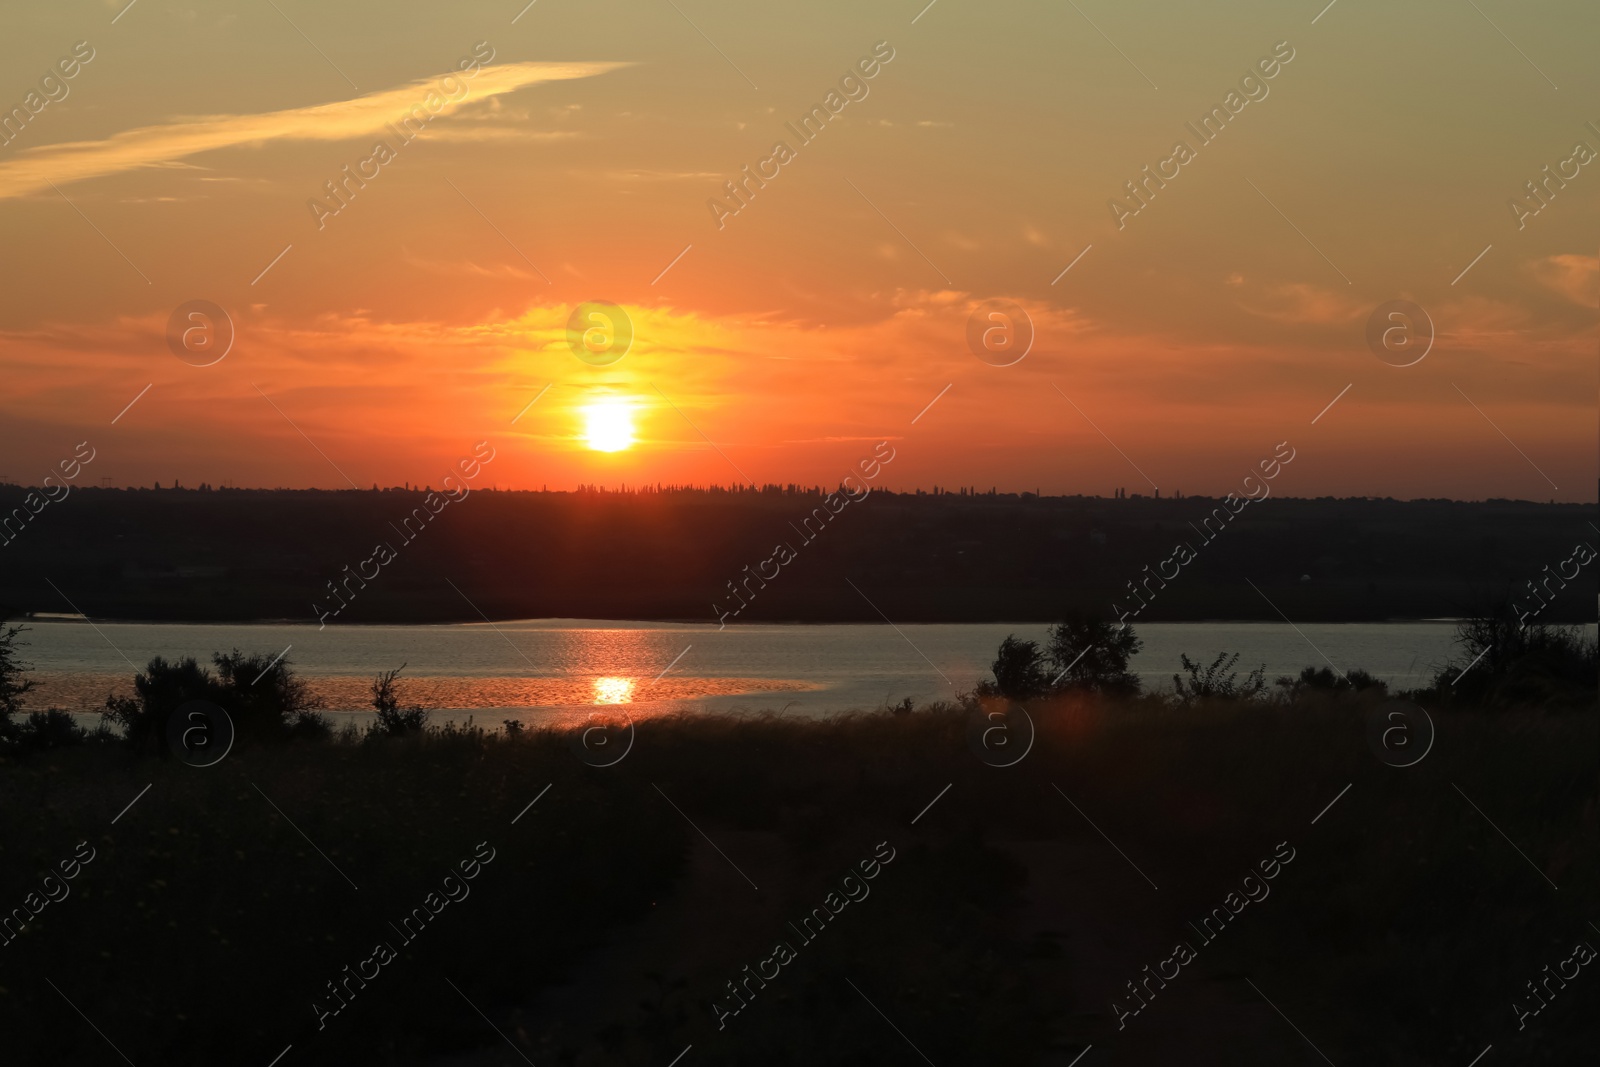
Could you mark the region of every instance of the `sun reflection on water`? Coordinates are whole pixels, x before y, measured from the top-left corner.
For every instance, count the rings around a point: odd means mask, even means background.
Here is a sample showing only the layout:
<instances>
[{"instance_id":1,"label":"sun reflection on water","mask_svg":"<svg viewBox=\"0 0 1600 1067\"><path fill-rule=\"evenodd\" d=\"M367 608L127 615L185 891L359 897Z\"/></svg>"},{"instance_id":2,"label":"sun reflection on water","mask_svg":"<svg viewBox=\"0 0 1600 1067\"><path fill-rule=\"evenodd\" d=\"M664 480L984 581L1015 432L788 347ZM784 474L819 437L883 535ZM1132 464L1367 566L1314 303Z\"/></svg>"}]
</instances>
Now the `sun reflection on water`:
<instances>
[{"instance_id":1,"label":"sun reflection on water","mask_svg":"<svg viewBox=\"0 0 1600 1067\"><path fill-rule=\"evenodd\" d=\"M631 703L635 685L632 679L623 677L608 676L593 678L593 704L618 704Z\"/></svg>"}]
</instances>

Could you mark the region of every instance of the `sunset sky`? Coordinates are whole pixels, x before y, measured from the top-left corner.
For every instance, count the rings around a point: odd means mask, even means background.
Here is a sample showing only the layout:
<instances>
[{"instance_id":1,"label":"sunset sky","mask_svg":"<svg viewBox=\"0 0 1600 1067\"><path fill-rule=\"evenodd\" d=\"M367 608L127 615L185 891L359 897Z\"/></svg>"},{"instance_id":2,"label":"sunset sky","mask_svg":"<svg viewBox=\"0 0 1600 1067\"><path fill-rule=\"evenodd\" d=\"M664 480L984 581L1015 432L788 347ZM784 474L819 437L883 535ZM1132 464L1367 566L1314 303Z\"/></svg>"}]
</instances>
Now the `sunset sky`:
<instances>
[{"instance_id":1,"label":"sunset sky","mask_svg":"<svg viewBox=\"0 0 1600 1067\"><path fill-rule=\"evenodd\" d=\"M0 304L0 476L34 485L85 439L96 449L87 483L312 487L435 483L484 439L497 451L483 478L505 489L629 483L835 482L880 439L898 449L881 482L892 489L966 485L1058 493L1226 493L1282 440L1297 450L1278 493L1594 501L1597 479L1597 247L1600 243L1600 12L1590 0L1176 2L977 4L962 0L753 4L716 0L520 0L319 4L304 0L70 0L8 7L0 19L0 109L22 109L0 145L0 216L8 262ZM1438 331L1425 359L1403 368L1379 360L1364 338L1373 309L1393 299L1420 304ZM210 367L180 361L165 337L174 308L197 299L225 308L236 330L231 351ZM994 298L1025 308L1036 338L1020 363L995 367L968 351L968 318ZM632 321L633 347L607 366L579 360L566 344L568 315L586 300L620 304ZM1120 228L1110 203L1182 142L1194 153ZM335 215L324 185L371 159L380 140L391 155ZM746 166L776 174L741 208L723 190ZM389 127L430 97L443 104L409 144ZM823 104L827 126L807 144L789 127ZM1189 129L1216 106L1229 121L1209 144ZM1524 187L1552 172L1543 207Z\"/></svg>"}]
</instances>

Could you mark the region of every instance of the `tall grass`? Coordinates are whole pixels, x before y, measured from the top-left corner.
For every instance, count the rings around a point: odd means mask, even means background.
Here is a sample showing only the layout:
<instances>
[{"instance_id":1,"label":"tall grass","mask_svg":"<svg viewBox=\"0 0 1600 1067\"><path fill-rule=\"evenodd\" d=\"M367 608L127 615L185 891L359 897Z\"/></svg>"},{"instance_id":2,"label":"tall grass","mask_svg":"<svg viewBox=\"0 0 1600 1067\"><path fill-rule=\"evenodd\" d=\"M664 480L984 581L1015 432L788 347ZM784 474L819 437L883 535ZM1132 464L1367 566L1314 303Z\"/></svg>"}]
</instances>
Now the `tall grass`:
<instances>
[{"instance_id":1,"label":"tall grass","mask_svg":"<svg viewBox=\"0 0 1600 1067\"><path fill-rule=\"evenodd\" d=\"M1594 786L1596 716L1459 712L1440 717L1429 757L1405 770L1381 764L1364 739L1374 697L1309 691L1283 703L1216 701L1179 709L1155 699L1060 698L1028 705L1039 732L1029 756L1009 769L982 764L968 745L968 710L955 704L803 722L766 715L641 721L631 755L610 769L584 767L563 736L539 730L508 738L456 730L370 743L245 746L208 770L92 745L0 763L0 890L9 909L84 838L100 852L64 902L49 905L0 956L0 1021L9 1063L100 1063L110 1050L43 979L50 978L136 1063L267 1062L291 1042L296 1063L402 1064L502 1042L444 981L450 979L536 1062L663 1064L692 1042L697 1063L901 1062L910 1051L844 980L855 982L938 1062L1034 1063L1056 1050L1116 1040L1103 1003L1062 1003L1038 979L1085 966L1069 939L1060 958L1038 958L1014 926L1030 873L1007 853L1008 841L1063 842L1124 863L1053 787L1058 786L1162 887L1148 892L1150 928L1123 933L1178 938L1280 840L1297 849L1296 862L1199 963L1212 976L1248 975L1292 1004L1291 1016L1336 1063L1466 1063L1489 1042L1521 1061L1580 1062L1600 1033L1580 986L1519 1033L1509 1006L1530 978L1596 933L1585 924L1600 885ZM719 1031L708 1006L838 874L887 839L901 855L849 911L738 1018ZM309 1006L346 963L353 965L480 840L498 849L496 862L322 1032ZM748 868L759 891L724 869L708 900L691 901L685 859L703 831ZM584 1008L556 1017L537 1007L537 992L577 977ZM711 908L703 924L651 926L658 909ZM1105 921L1093 911L1063 917L1071 929ZM636 997L632 985L653 969L652 994ZM1130 975L1104 975L1108 1000ZM149 791L113 826L110 821L149 783ZM1148 890L1129 870L1129 893Z\"/></svg>"}]
</instances>

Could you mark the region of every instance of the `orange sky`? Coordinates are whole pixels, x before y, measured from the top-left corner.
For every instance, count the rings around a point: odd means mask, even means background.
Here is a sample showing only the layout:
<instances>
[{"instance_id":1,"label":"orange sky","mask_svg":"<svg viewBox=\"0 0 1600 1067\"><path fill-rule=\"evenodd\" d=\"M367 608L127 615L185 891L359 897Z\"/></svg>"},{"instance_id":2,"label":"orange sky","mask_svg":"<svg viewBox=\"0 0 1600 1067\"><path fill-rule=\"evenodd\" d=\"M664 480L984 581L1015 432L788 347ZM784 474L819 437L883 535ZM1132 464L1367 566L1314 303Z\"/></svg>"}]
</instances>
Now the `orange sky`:
<instances>
[{"instance_id":1,"label":"orange sky","mask_svg":"<svg viewBox=\"0 0 1600 1067\"><path fill-rule=\"evenodd\" d=\"M956 1L759 7L717 1L451 4L170 3L42 4L2 16L0 106L25 108L0 148L0 200L9 264L0 302L0 476L33 484L87 438L96 482L328 486L435 482L480 439L499 449L487 477L504 488L688 481L834 482L880 438L898 443L887 486L976 485L1012 490L1222 493L1282 439L1298 450L1286 494L1596 499L1596 321L1600 162L1577 163L1576 143L1600 152L1600 78L1585 48L1600 27L1593 5L1424 2L1393 11L1350 2L1178 4L972 5ZM1426 359L1406 368L1380 362L1363 339L1372 309L1395 298L1421 304L1438 330ZM968 322L981 303L999 297L1027 310L1036 340L1020 363L992 367L967 349ZM236 327L228 356L204 368L177 359L164 336L174 308L194 299L221 305ZM595 367L568 350L565 323L581 301L623 305L636 337L622 360ZM1194 156L1119 229L1108 201L1183 140ZM635 445L614 453L586 447L584 410L608 396L631 406ZM382 141L393 151L336 215L307 204ZM1520 224L1507 202L1547 166L1577 173ZM747 165L772 177L735 215L707 206ZM1210 144L1187 128L1216 106L1229 121ZM805 144L789 126L821 104L827 127ZM409 144L389 129L415 104L428 121ZM774 141L793 153L773 174Z\"/></svg>"}]
</instances>

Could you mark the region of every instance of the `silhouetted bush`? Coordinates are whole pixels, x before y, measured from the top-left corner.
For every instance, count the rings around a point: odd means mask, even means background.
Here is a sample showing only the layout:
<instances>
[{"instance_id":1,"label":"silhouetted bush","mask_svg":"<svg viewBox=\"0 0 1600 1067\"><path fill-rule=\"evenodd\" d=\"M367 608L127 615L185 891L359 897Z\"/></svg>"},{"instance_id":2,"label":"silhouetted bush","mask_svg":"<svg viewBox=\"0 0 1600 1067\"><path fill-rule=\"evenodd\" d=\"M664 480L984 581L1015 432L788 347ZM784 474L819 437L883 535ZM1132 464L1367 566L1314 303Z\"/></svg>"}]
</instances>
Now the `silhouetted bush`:
<instances>
[{"instance_id":1,"label":"silhouetted bush","mask_svg":"<svg viewBox=\"0 0 1600 1067\"><path fill-rule=\"evenodd\" d=\"M1072 692L1131 697L1140 694L1140 679L1128 669L1129 658L1142 648L1142 642L1131 626L1116 626L1100 618L1076 614L1050 628L1047 646L1010 635L1002 642L991 668L995 681L981 681L974 692L979 698L999 696L1014 701Z\"/></svg>"},{"instance_id":2,"label":"silhouetted bush","mask_svg":"<svg viewBox=\"0 0 1600 1067\"><path fill-rule=\"evenodd\" d=\"M0 629L0 751L33 752L72 747L94 740L106 740L111 736L108 730L98 729L91 732L80 726L73 714L57 709L29 712L24 720L18 722L14 717L23 710L23 697L35 687L35 682L25 677L33 666L17 657L18 637L27 630L18 624Z\"/></svg>"},{"instance_id":3,"label":"silhouetted bush","mask_svg":"<svg viewBox=\"0 0 1600 1067\"><path fill-rule=\"evenodd\" d=\"M1387 683L1373 676L1369 672L1358 669L1341 674L1326 666L1321 668L1308 666L1302 669L1298 678L1286 675L1278 677L1275 683L1283 692L1280 696L1290 698L1306 692L1325 693L1370 693L1377 696L1385 696L1388 691Z\"/></svg>"},{"instance_id":4,"label":"silhouetted bush","mask_svg":"<svg viewBox=\"0 0 1600 1067\"><path fill-rule=\"evenodd\" d=\"M1028 700L1046 691L1049 680L1037 642L1019 639L1009 634L1002 642L991 668L995 680L979 682L977 691L980 696L1000 696L1013 701Z\"/></svg>"},{"instance_id":5,"label":"silhouetted bush","mask_svg":"<svg viewBox=\"0 0 1600 1067\"><path fill-rule=\"evenodd\" d=\"M103 724L91 731L80 725L73 714L59 709L30 712L25 720L15 730L16 744L25 751L45 751L79 746L91 742L108 742L116 739L112 731Z\"/></svg>"},{"instance_id":6,"label":"silhouetted bush","mask_svg":"<svg viewBox=\"0 0 1600 1067\"><path fill-rule=\"evenodd\" d=\"M417 705L401 707L398 693L397 678L406 665L402 664L401 668L379 674L372 685L372 704L377 714L377 720L368 730L370 736L400 737L418 733L426 728L430 715L429 711Z\"/></svg>"},{"instance_id":7,"label":"silhouetted bush","mask_svg":"<svg viewBox=\"0 0 1600 1067\"><path fill-rule=\"evenodd\" d=\"M1412 695L1448 706L1497 708L1539 707L1551 710L1593 710L1600 671L1600 651L1595 638L1587 636L1580 627L1540 624L1523 625L1509 602L1503 602L1457 624L1455 640L1461 655L1436 673L1431 688Z\"/></svg>"},{"instance_id":8,"label":"silhouetted bush","mask_svg":"<svg viewBox=\"0 0 1600 1067\"><path fill-rule=\"evenodd\" d=\"M1046 650L1052 665L1050 691L1055 692L1069 691L1094 692L1110 695L1133 696L1140 692L1139 678L1128 669L1129 659L1143 648L1143 643L1131 626L1113 624L1101 618L1081 614L1071 616L1052 627Z\"/></svg>"},{"instance_id":9,"label":"silhouetted bush","mask_svg":"<svg viewBox=\"0 0 1600 1067\"><path fill-rule=\"evenodd\" d=\"M134 678L134 697L108 696L102 720L121 729L129 745L142 752L168 754L167 727L172 713L191 700L209 701L228 713L239 742L267 743L294 740L324 740L332 737L332 722L318 710L324 705L291 670L287 659L263 654L243 654L236 649L229 654L213 654L214 673L191 657L170 663L158 655Z\"/></svg>"},{"instance_id":10,"label":"silhouetted bush","mask_svg":"<svg viewBox=\"0 0 1600 1067\"><path fill-rule=\"evenodd\" d=\"M1203 701L1226 700L1251 700L1261 695L1266 690L1265 665L1252 670L1241 684L1238 680L1238 673L1232 669L1240 657L1240 653L1219 652L1213 661L1203 668L1180 652L1181 667L1189 675L1187 680L1178 674L1172 675L1178 704L1188 705Z\"/></svg>"},{"instance_id":11,"label":"silhouetted bush","mask_svg":"<svg viewBox=\"0 0 1600 1067\"><path fill-rule=\"evenodd\" d=\"M19 625L10 625L0 630L0 746L14 741L17 727L12 718L22 708L22 699L36 684L24 676L31 670L31 665L18 659L17 647L25 643L18 640L19 635L26 632L26 628Z\"/></svg>"}]
</instances>

